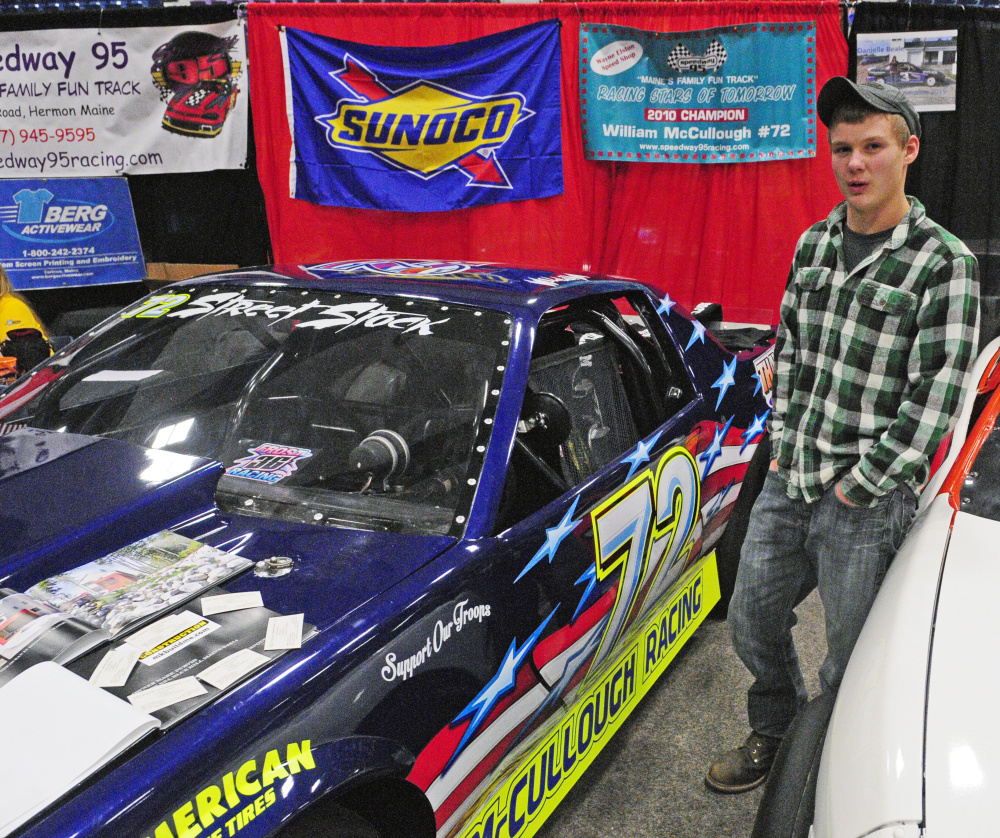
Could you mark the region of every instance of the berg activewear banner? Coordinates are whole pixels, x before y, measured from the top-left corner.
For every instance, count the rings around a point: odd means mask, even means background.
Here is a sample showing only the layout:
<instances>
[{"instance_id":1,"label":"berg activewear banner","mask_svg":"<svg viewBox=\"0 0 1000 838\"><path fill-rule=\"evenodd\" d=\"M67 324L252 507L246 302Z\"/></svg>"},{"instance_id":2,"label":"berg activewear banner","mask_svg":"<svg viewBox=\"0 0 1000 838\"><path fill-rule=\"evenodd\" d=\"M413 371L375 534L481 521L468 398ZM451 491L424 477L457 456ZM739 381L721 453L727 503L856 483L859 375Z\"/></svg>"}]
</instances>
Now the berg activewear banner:
<instances>
[{"instance_id":1,"label":"berg activewear banner","mask_svg":"<svg viewBox=\"0 0 1000 838\"><path fill-rule=\"evenodd\" d=\"M242 23L235 21L200 26L99 29L55 29L6 33L0 52L0 178L55 177L191 172L239 168L246 166L248 121L246 85L246 45Z\"/></svg>"},{"instance_id":2,"label":"berg activewear banner","mask_svg":"<svg viewBox=\"0 0 1000 838\"><path fill-rule=\"evenodd\" d=\"M292 145L290 196L323 205L417 212L443 211L561 194L563 190L561 121L559 21L544 22L465 42L435 47L380 47L340 40L289 28L282 31L282 44Z\"/></svg>"},{"instance_id":3,"label":"berg activewear banner","mask_svg":"<svg viewBox=\"0 0 1000 838\"><path fill-rule=\"evenodd\" d=\"M127 181L121 177L84 179L0 180L0 261L17 290L33 290L84 285L142 281L146 273Z\"/></svg>"},{"instance_id":4,"label":"berg activewear banner","mask_svg":"<svg viewBox=\"0 0 1000 838\"><path fill-rule=\"evenodd\" d=\"M815 156L815 116L808 104L815 92L815 25L811 22L736 25L688 32L661 33L620 26L586 23L580 24L580 88L585 151L587 158L659 162L700 163L753 162Z\"/></svg>"}]
</instances>

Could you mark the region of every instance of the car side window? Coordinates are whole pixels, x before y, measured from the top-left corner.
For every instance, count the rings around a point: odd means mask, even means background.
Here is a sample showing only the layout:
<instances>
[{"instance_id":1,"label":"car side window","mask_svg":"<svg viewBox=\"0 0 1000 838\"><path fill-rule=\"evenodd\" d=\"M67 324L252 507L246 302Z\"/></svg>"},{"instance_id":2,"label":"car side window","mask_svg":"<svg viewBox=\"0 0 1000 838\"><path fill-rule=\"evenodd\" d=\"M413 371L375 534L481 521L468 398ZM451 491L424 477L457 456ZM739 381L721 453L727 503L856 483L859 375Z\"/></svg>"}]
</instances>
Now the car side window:
<instances>
[{"instance_id":1,"label":"car side window","mask_svg":"<svg viewBox=\"0 0 1000 838\"><path fill-rule=\"evenodd\" d=\"M645 294L635 293L614 301L622 313L624 321L639 348L644 352L653 371L654 396L663 413L655 425L661 424L696 398L696 390L677 347L668 332L654 305Z\"/></svg>"},{"instance_id":2,"label":"car side window","mask_svg":"<svg viewBox=\"0 0 1000 838\"><path fill-rule=\"evenodd\" d=\"M545 312L537 329L512 463L507 476L499 524L502 529L539 509L627 453L695 394L661 322L658 335L656 312L643 293L591 298Z\"/></svg>"}]
</instances>

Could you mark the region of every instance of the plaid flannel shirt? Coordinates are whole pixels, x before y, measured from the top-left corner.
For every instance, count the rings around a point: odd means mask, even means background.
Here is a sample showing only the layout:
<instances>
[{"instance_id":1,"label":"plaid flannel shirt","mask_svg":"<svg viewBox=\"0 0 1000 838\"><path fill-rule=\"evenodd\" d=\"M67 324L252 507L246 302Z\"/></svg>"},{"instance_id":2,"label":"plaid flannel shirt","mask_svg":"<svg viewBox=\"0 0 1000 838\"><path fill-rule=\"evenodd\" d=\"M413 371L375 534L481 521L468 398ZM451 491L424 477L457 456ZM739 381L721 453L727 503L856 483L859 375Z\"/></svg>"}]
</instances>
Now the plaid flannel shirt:
<instances>
[{"instance_id":1,"label":"plaid flannel shirt","mask_svg":"<svg viewBox=\"0 0 1000 838\"><path fill-rule=\"evenodd\" d=\"M814 502L838 482L850 501L869 508L900 483L917 490L928 478L930 457L954 424L965 378L974 356L978 335L978 264L962 242L929 219L919 201L910 196L910 211L895 228L891 238L848 274L844 262L842 234L846 218L846 203L839 204L826 220L808 229L798 242L781 308L777 339L771 432L779 473L790 497Z\"/></svg>"}]
</instances>

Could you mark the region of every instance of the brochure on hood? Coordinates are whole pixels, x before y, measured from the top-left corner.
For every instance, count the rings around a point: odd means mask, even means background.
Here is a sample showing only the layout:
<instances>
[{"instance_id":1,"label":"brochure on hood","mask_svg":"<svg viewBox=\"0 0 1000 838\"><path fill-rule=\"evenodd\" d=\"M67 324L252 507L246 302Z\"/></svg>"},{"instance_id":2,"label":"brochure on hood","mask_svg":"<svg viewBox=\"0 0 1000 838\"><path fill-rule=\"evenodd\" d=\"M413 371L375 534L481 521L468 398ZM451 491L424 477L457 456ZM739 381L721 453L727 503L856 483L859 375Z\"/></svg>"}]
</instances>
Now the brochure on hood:
<instances>
[{"instance_id":1,"label":"brochure on hood","mask_svg":"<svg viewBox=\"0 0 1000 838\"><path fill-rule=\"evenodd\" d=\"M110 638L110 633L60 611L29 596L5 589L0 589L0 671L0 683L4 680L5 671L12 661L19 660L18 672L35 663L48 660L60 663L71 661Z\"/></svg>"},{"instance_id":2,"label":"brochure on hood","mask_svg":"<svg viewBox=\"0 0 1000 838\"><path fill-rule=\"evenodd\" d=\"M92 648L156 618L252 565L251 561L170 531L162 531L89 563L43 580L23 593L0 588L0 685L40 661L71 662Z\"/></svg>"}]
</instances>

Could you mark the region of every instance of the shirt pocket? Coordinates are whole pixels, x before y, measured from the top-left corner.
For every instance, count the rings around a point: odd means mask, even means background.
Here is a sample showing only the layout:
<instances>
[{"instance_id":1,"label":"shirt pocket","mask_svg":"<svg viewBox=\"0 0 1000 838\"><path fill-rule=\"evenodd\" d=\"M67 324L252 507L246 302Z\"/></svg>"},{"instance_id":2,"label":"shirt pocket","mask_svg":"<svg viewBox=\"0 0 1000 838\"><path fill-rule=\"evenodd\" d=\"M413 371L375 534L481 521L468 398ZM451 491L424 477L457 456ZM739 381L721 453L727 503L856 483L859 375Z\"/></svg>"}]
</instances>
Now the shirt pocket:
<instances>
[{"instance_id":1,"label":"shirt pocket","mask_svg":"<svg viewBox=\"0 0 1000 838\"><path fill-rule=\"evenodd\" d=\"M866 277L859 283L845 336L846 352L845 361L851 366L901 379L905 377L908 351L913 339L912 331L918 305L918 296L909 290L886 285Z\"/></svg>"},{"instance_id":2,"label":"shirt pocket","mask_svg":"<svg viewBox=\"0 0 1000 838\"><path fill-rule=\"evenodd\" d=\"M827 284L829 277L832 272L830 268L822 267L805 267L799 269L796 274L794 280L796 286L803 292L812 292L820 290Z\"/></svg>"},{"instance_id":3,"label":"shirt pocket","mask_svg":"<svg viewBox=\"0 0 1000 838\"><path fill-rule=\"evenodd\" d=\"M913 292L891 286L884 285L874 280L865 278L858 286L857 297L861 305L890 316L903 316L915 310L917 306L917 297Z\"/></svg>"},{"instance_id":4,"label":"shirt pocket","mask_svg":"<svg viewBox=\"0 0 1000 838\"><path fill-rule=\"evenodd\" d=\"M805 334L818 338L819 331L807 327L821 325L829 300L832 269L824 267L804 267L797 271L794 278L794 284L796 295L796 304L797 320L800 326L806 326Z\"/></svg>"}]
</instances>

